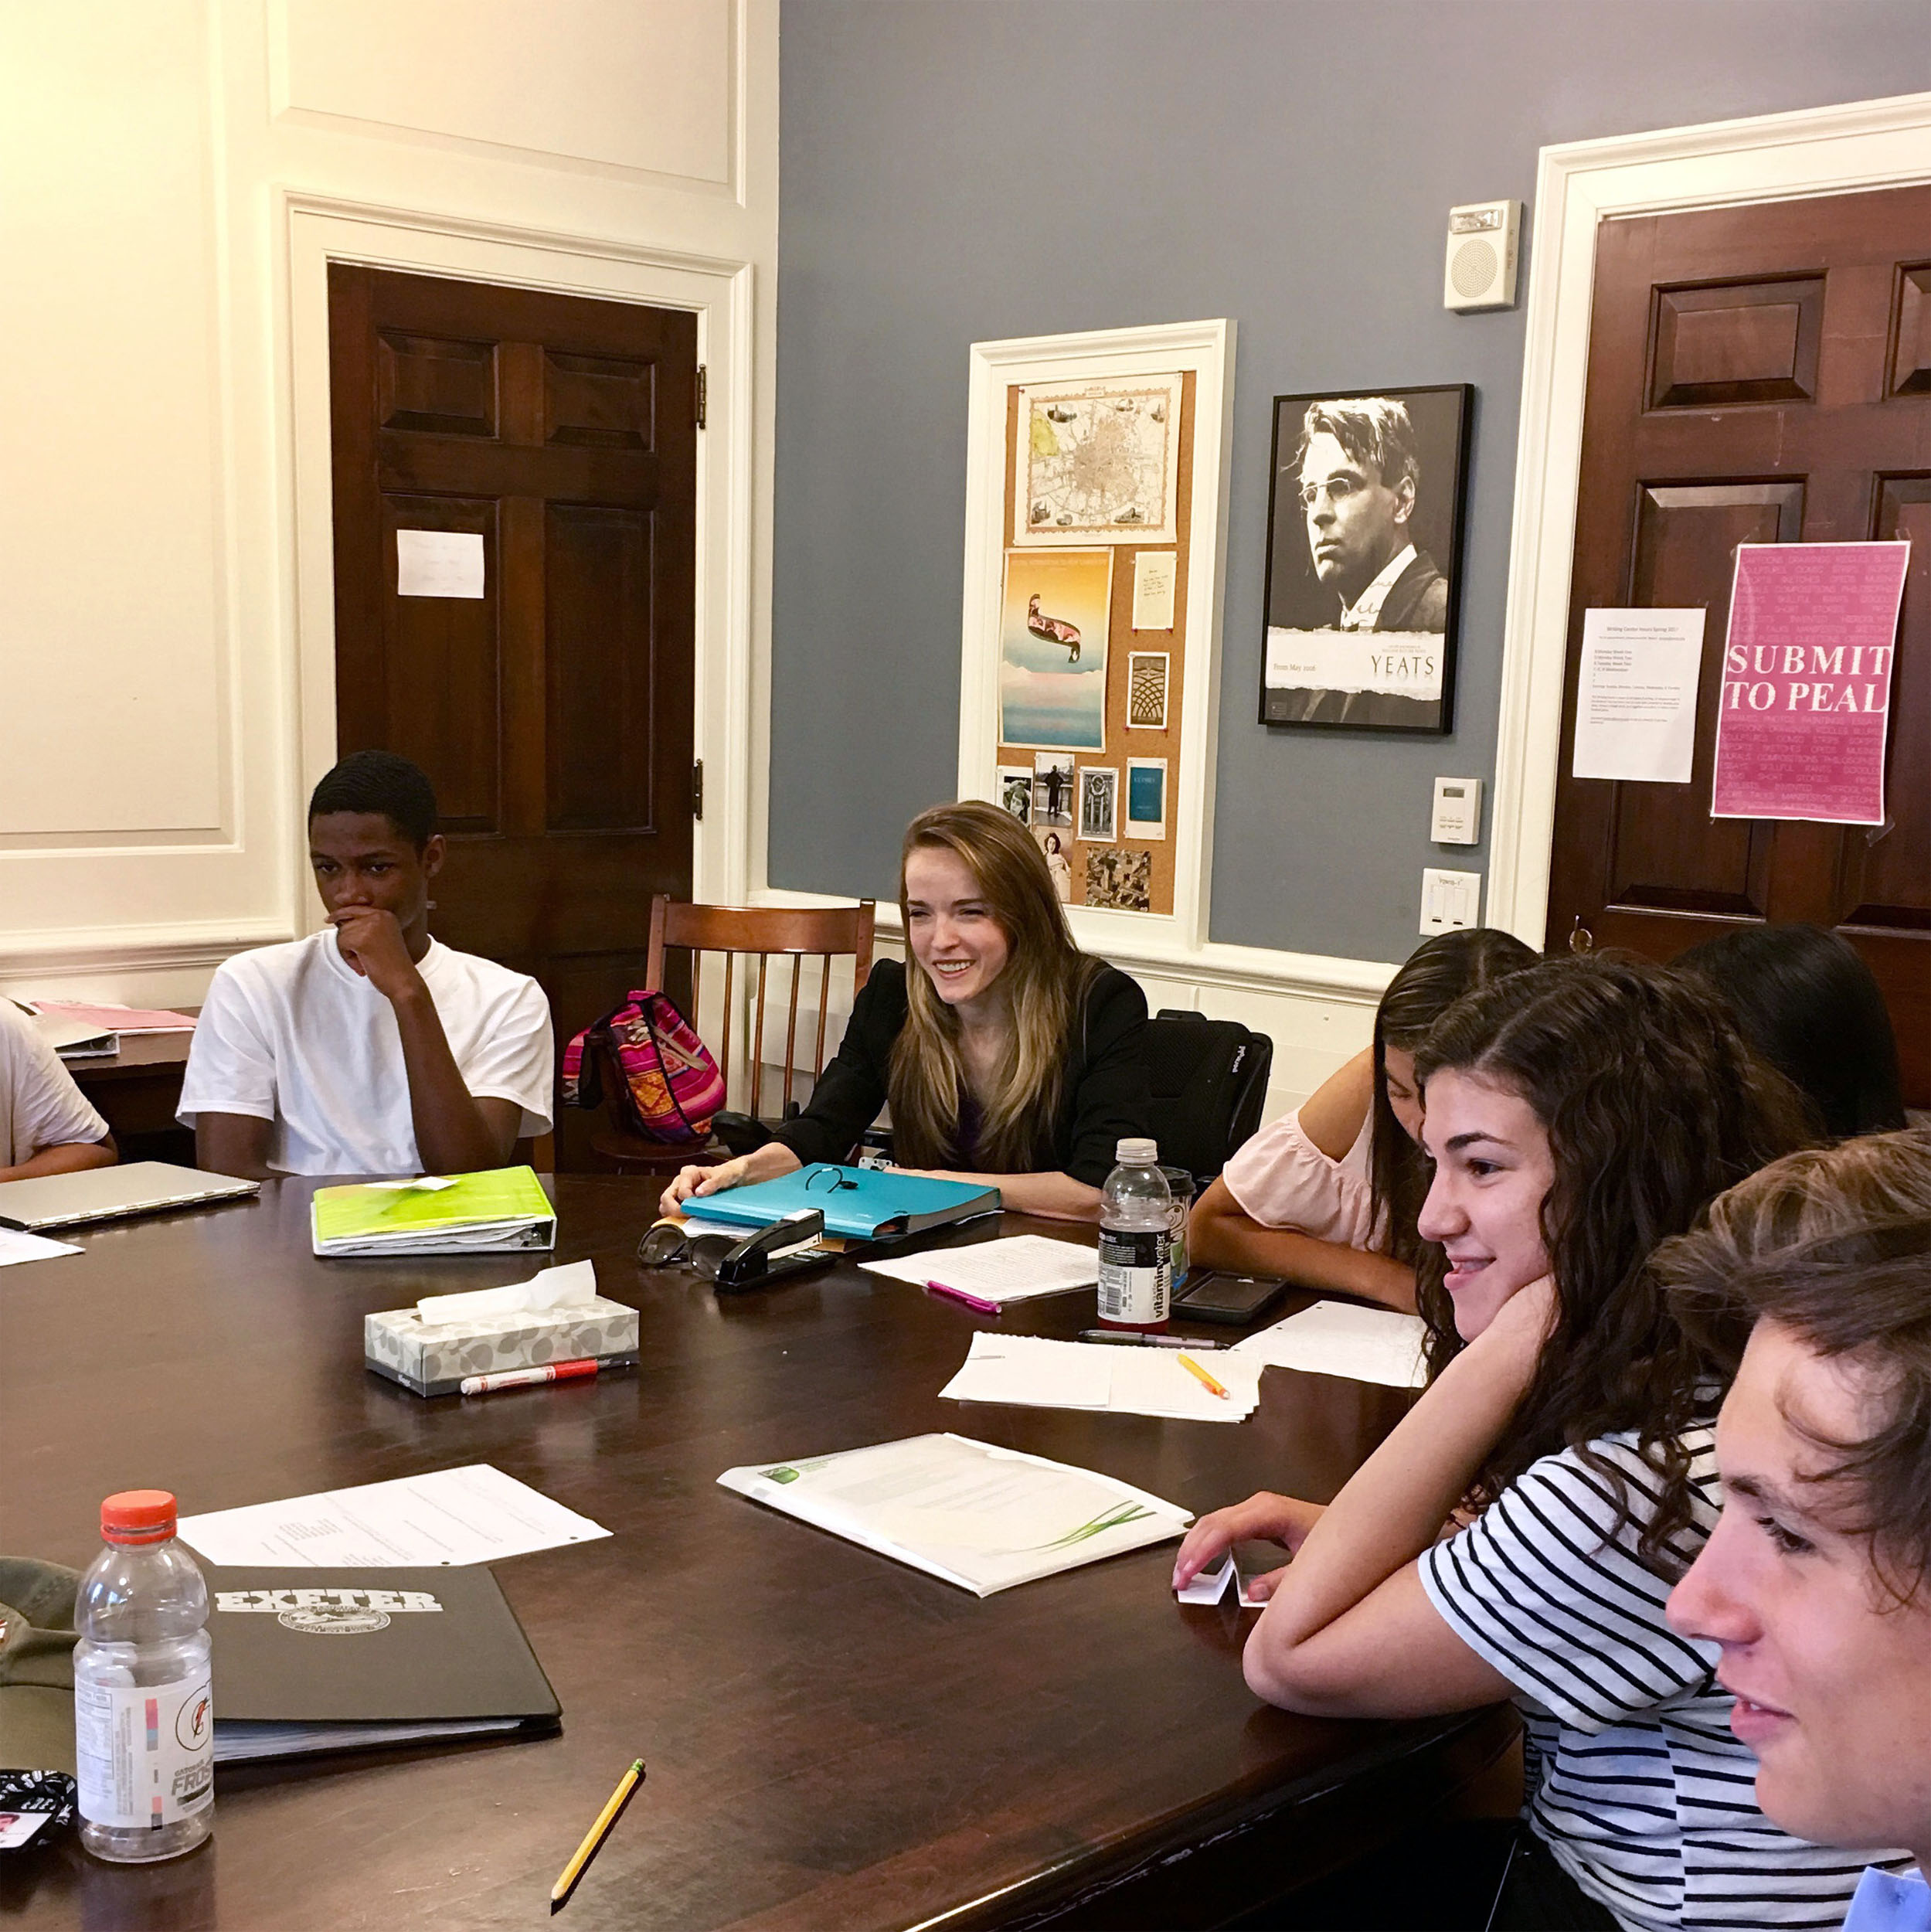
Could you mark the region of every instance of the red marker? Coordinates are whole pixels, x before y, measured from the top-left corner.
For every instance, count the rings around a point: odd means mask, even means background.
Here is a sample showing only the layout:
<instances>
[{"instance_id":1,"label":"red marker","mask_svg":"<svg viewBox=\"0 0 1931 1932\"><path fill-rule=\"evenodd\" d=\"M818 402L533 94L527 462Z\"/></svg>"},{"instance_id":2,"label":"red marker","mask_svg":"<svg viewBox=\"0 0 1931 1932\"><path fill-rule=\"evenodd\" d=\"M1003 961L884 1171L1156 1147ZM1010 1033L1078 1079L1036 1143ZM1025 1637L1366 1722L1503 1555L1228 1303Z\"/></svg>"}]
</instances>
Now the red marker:
<instances>
[{"instance_id":1,"label":"red marker","mask_svg":"<svg viewBox=\"0 0 1931 1932\"><path fill-rule=\"evenodd\" d=\"M593 1376L599 1373L600 1362L595 1359L586 1359L463 1378L459 1391L465 1397L502 1389Z\"/></svg>"}]
</instances>

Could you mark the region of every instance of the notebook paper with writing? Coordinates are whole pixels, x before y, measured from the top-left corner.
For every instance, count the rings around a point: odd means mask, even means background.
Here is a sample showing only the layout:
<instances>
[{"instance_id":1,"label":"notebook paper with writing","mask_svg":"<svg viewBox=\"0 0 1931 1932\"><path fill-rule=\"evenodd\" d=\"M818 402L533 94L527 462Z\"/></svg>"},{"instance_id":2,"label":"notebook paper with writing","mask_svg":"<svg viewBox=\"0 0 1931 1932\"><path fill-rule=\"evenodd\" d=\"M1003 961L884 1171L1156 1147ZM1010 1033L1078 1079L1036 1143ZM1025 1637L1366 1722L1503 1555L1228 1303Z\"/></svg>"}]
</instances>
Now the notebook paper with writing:
<instances>
[{"instance_id":1,"label":"notebook paper with writing","mask_svg":"<svg viewBox=\"0 0 1931 1932\"><path fill-rule=\"evenodd\" d=\"M1181 1535L1191 1514L1111 1477L947 1433L928 1435L790 1463L773 1463L726 1470L719 1485L984 1597L1007 1588Z\"/></svg>"},{"instance_id":2,"label":"notebook paper with writing","mask_svg":"<svg viewBox=\"0 0 1931 1932\"><path fill-rule=\"evenodd\" d=\"M546 1736L556 1730L559 1705L494 1575L481 1567L389 1570L376 1577L359 1569L210 1568L206 1571L216 1704L216 1762L233 1763L389 1744L499 1733Z\"/></svg>"},{"instance_id":3,"label":"notebook paper with writing","mask_svg":"<svg viewBox=\"0 0 1931 1932\"><path fill-rule=\"evenodd\" d=\"M1023 1235L858 1263L861 1269L922 1287L936 1282L1001 1308L1008 1303L1095 1286L1098 1277L1096 1246L1090 1236L1079 1243L1038 1235Z\"/></svg>"},{"instance_id":4,"label":"notebook paper with writing","mask_svg":"<svg viewBox=\"0 0 1931 1932\"><path fill-rule=\"evenodd\" d=\"M481 1253L554 1248L556 1213L536 1175L526 1166L457 1175L327 1187L318 1189L311 1204L313 1249L317 1256L331 1257Z\"/></svg>"},{"instance_id":5,"label":"notebook paper with writing","mask_svg":"<svg viewBox=\"0 0 1931 1932\"><path fill-rule=\"evenodd\" d=\"M998 1189L884 1170L814 1163L776 1179L689 1197L682 1205L681 1212L693 1221L750 1229L767 1226L791 1213L815 1209L823 1213L826 1232L848 1238L889 1240L998 1209L1001 1200Z\"/></svg>"}]
</instances>

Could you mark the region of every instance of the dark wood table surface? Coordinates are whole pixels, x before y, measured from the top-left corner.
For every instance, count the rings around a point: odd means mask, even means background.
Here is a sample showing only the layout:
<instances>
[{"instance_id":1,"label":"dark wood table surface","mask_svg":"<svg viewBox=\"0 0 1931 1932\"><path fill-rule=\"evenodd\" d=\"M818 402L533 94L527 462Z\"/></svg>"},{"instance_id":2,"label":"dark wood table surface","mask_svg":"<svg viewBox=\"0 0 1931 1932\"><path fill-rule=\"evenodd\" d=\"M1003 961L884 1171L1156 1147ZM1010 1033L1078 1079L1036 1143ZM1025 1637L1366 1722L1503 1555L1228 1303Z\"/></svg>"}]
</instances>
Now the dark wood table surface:
<instances>
[{"instance_id":1,"label":"dark wood table surface","mask_svg":"<svg viewBox=\"0 0 1931 1932\"><path fill-rule=\"evenodd\" d=\"M518 1278L521 1259L322 1263L309 1253L307 1182L270 1183L258 1202L81 1231L85 1256L0 1270L0 1549L84 1566L96 1552L99 1499L126 1486L170 1487L188 1514L485 1461L603 1524L610 1539L505 1561L496 1570L564 1706L561 1736L221 1771L212 1843L164 1866L108 1867L63 1843L0 1860L0 1920L46 1927L489 1927L546 1923L548 1887L631 1758L645 1757L649 1776L564 1914L574 1928L836 1928L1212 1925L1381 1841L1481 1775L1513 1735L1505 1713L1407 1725L1302 1719L1259 1704L1241 1680L1238 1649L1251 1617L1172 1601L1168 1544L981 1600L717 1488L721 1470L948 1429L1106 1471L1198 1511L1267 1486L1327 1498L1399 1416L1404 1393L1270 1369L1257 1413L1235 1426L953 1403L937 1398L985 1317L849 1265L777 1291L722 1300L688 1273L640 1271L631 1257L656 1189L637 1179L564 1177L556 1260L595 1257L601 1292L641 1308L642 1368L590 1383L427 1402L362 1367L362 1318L431 1293ZM1093 1318L1090 1292L1015 1308L1007 1326L1069 1335Z\"/></svg>"}]
</instances>

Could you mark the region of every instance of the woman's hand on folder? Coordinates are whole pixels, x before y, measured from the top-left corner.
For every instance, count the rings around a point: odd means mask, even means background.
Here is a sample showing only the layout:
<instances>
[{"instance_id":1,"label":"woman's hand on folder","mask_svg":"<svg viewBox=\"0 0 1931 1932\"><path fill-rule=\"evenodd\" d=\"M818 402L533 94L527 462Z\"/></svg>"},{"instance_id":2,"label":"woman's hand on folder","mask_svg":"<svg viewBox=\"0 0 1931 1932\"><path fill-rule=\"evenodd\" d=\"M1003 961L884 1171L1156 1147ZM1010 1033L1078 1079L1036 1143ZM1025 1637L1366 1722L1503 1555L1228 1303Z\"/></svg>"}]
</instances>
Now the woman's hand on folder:
<instances>
[{"instance_id":1,"label":"woman's hand on folder","mask_svg":"<svg viewBox=\"0 0 1931 1932\"><path fill-rule=\"evenodd\" d=\"M802 1164L797 1155L783 1145L773 1141L746 1155L713 1165L688 1165L681 1169L661 1196L660 1213L667 1215L678 1213L682 1203L690 1196L709 1195L733 1187L775 1179L797 1169Z\"/></svg>"}]
</instances>

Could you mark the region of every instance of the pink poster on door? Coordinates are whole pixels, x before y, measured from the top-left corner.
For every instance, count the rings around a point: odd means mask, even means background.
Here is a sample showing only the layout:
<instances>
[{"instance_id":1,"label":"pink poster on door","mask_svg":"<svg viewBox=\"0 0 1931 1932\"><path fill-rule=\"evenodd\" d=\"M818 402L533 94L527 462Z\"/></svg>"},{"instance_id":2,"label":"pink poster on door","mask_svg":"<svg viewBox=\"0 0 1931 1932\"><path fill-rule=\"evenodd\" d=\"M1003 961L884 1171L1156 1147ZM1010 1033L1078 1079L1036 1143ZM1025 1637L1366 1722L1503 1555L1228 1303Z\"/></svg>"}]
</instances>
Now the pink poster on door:
<instances>
[{"instance_id":1,"label":"pink poster on door","mask_svg":"<svg viewBox=\"0 0 1931 1932\"><path fill-rule=\"evenodd\" d=\"M1712 817L1876 825L1884 822L1884 759L1897 628L1910 545L1897 542L1739 546L1737 550L1716 740Z\"/></svg>"}]
</instances>

